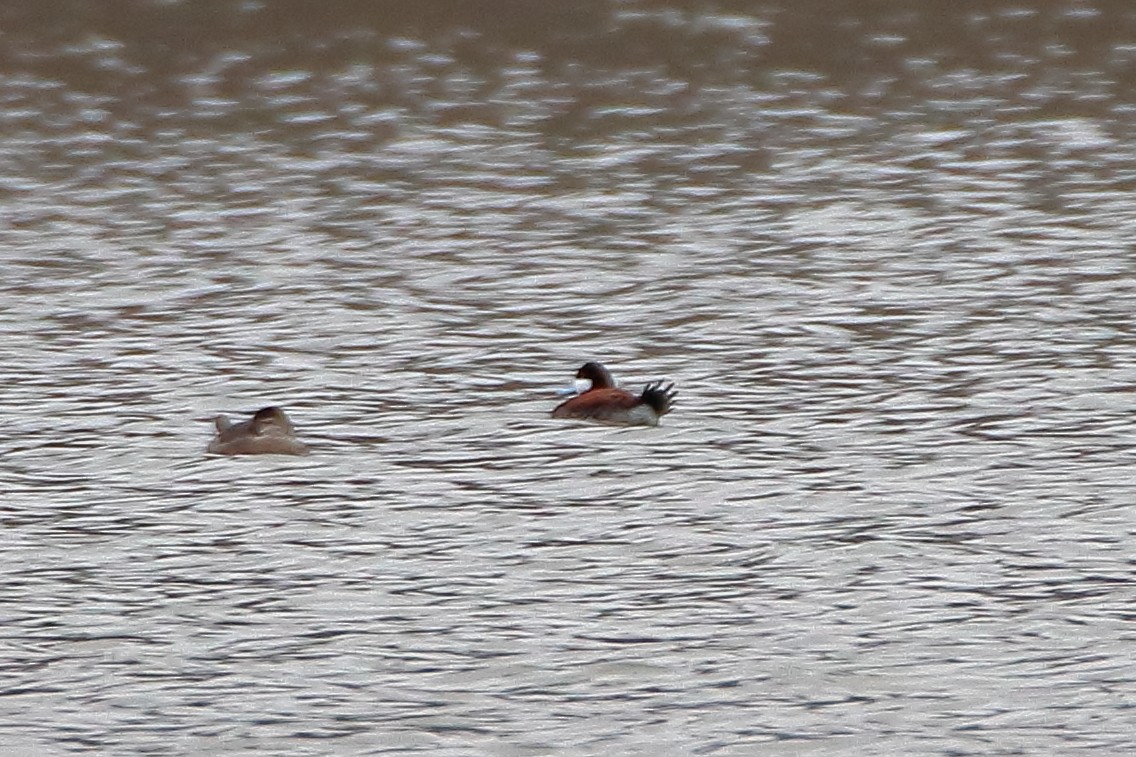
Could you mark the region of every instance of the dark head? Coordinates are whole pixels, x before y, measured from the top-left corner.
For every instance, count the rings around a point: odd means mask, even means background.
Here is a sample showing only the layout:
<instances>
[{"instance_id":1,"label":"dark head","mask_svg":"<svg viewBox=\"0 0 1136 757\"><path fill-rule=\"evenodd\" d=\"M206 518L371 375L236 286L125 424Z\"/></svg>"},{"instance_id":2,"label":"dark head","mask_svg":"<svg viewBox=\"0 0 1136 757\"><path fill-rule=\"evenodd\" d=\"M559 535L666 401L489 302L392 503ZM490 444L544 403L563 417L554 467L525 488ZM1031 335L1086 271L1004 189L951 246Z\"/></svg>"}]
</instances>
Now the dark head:
<instances>
[{"instance_id":1,"label":"dark head","mask_svg":"<svg viewBox=\"0 0 1136 757\"><path fill-rule=\"evenodd\" d=\"M657 416L662 416L670 411L677 393L674 389L674 384L664 385L661 380L647 385L641 395L641 401L652 408Z\"/></svg>"},{"instance_id":2,"label":"dark head","mask_svg":"<svg viewBox=\"0 0 1136 757\"><path fill-rule=\"evenodd\" d=\"M273 426L277 426L290 432L292 429L291 424L282 409L276 406L270 406L258 410L254 415L251 422L252 430L254 434L259 434L269 427Z\"/></svg>"},{"instance_id":3,"label":"dark head","mask_svg":"<svg viewBox=\"0 0 1136 757\"><path fill-rule=\"evenodd\" d=\"M610 388L615 386L615 382L609 371L601 364L597 362L588 362L579 369L576 375L576 379L586 379L590 381L592 389L605 388Z\"/></svg>"}]
</instances>

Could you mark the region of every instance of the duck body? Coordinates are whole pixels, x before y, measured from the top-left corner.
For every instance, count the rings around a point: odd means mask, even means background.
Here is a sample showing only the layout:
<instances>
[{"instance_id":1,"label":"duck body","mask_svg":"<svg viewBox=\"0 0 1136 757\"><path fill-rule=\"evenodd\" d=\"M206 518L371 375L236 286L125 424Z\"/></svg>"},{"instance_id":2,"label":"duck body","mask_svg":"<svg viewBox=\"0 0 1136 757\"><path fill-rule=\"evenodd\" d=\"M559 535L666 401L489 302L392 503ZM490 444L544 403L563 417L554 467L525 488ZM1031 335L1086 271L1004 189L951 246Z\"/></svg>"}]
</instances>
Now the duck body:
<instances>
[{"instance_id":1,"label":"duck body","mask_svg":"<svg viewBox=\"0 0 1136 757\"><path fill-rule=\"evenodd\" d=\"M673 383L666 385L661 381L648 384L639 395L617 387L609 371L601 363L589 362L580 368L576 375L577 380L586 382L587 388L577 395L563 402L552 410L552 417L587 420L619 425L639 425L656 426L662 416L671 410L676 394Z\"/></svg>"},{"instance_id":2,"label":"duck body","mask_svg":"<svg viewBox=\"0 0 1136 757\"><path fill-rule=\"evenodd\" d=\"M257 411L249 421L233 422L222 414L215 419L217 433L206 450L210 453L228 455L270 454L306 455L309 451L306 445L295 438L294 428L282 408L271 406Z\"/></svg>"}]
</instances>

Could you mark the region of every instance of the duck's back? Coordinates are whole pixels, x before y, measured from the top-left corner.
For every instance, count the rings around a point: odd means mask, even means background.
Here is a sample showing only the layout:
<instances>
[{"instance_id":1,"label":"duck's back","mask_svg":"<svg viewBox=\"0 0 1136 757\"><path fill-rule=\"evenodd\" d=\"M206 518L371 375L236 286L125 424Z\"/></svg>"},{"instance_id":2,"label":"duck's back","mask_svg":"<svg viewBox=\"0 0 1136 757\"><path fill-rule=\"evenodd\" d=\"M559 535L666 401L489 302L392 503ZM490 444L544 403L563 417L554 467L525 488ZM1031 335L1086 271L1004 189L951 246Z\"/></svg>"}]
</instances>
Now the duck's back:
<instances>
[{"instance_id":1,"label":"duck's back","mask_svg":"<svg viewBox=\"0 0 1136 757\"><path fill-rule=\"evenodd\" d=\"M306 455L309 451L306 446L295 438L290 421L281 414L280 419L269 422L246 421L234 423L224 416L218 416L215 421L217 434L207 447L207 452L226 455L269 454Z\"/></svg>"},{"instance_id":2,"label":"duck's back","mask_svg":"<svg viewBox=\"0 0 1136 757\"><path fill-rule=\"evenodd\" d=\"M592 420L603 422L638 425L657 425L658 417L652 408L642 403L641 398L619 388L601 388L589 391L563 402L552 411L552 418Z\"/></svg>"}]
</instances>

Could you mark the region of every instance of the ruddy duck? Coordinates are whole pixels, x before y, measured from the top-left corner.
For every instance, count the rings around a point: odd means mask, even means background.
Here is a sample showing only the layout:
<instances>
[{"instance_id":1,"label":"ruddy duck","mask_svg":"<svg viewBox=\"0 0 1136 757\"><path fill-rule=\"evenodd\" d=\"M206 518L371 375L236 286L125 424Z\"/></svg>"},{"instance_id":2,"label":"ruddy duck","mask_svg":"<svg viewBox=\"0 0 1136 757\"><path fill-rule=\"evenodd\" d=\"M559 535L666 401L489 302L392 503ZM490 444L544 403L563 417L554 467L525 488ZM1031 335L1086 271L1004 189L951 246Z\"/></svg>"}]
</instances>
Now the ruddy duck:
<instances>
[{"instance_id":1,"label":"ruddy duck","mask_svg":"<svg viewBox=\"0 0 1136 757\"><path fill-rule=\"evenodd\" d=\"M552 412L552 418L585 419L620 425L657 425L660 417L670 411L677 393L673 383L665 385L662 381L648 383L639 396L617 387L609 371L599 362L589 362L582 366L576 374L577 380L583 380L587 386L582 392L557 406Z\"/></svg>"},{"instance_id":2,"label":"ruddy duck","mask_svg":"<svg viewBox=\"0 0 1136 757\"><path fill-rule=\"evenodd\" d=\"M308 448L295 438L293 426L281 407L270 406L258 410L249 421L234 423L222 414L215 419L217 434L207 448L207 452L228 455L259 454L308 455Z\"/></svg>"}]
</instances>

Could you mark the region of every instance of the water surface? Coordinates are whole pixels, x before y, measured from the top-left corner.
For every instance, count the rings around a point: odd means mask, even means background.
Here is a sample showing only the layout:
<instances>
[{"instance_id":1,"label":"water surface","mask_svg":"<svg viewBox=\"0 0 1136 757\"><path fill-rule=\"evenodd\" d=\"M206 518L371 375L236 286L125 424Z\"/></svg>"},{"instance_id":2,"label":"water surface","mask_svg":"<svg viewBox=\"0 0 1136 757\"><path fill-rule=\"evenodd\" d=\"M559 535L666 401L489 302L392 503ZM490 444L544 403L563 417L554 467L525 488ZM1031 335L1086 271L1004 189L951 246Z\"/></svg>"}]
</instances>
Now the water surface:
<instances>
[{"instance_id":1,"label":"water surface","mask_svg":"<svg viewBox=\"0 0 1136 757\"><path fill-rule=\"evenodd\" d=\"M263 3L158 2L9 4L0 11L0 241L4 435L0 468L5 666L0 731L11 753L576 755L1123 754L1135 748L1131 414L1134 325L1134 9L1122 2L729 3L671 2L599 3ZM679 404L658 428L626 429L550 420L556 389L591 359L603 360L628 387L665 377L679 384ZM248 413L268 403L286 406L312 456L227 458L204 455L215 413Z\"/></svg>"}]
</instances>

